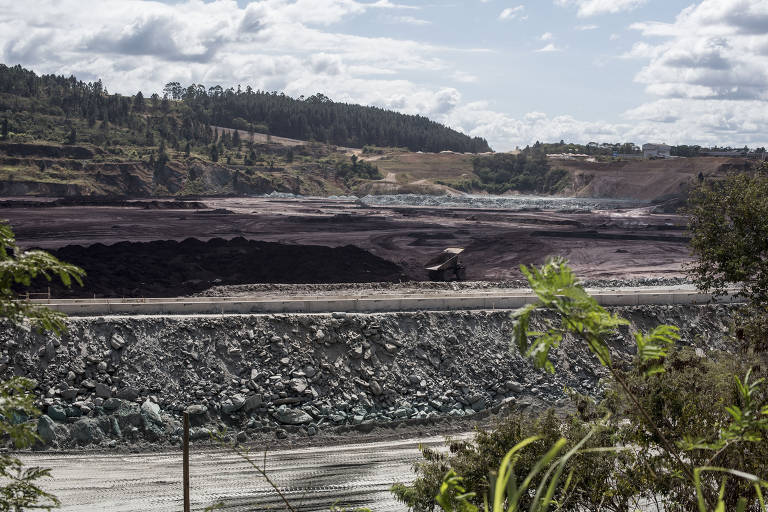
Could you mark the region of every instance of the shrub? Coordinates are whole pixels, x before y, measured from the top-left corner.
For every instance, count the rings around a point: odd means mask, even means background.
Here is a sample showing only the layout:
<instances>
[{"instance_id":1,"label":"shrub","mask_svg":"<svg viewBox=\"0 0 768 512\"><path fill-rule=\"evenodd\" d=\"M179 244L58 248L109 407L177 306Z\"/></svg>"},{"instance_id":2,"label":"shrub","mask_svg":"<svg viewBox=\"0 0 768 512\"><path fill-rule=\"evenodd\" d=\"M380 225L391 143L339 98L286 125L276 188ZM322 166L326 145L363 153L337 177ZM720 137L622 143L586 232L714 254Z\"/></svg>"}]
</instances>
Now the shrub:
<instances>
[{"instance_id":1,"label":"shrub","mask_svg":"<svg viewBox=\"0 0 768 512\"><path fill-rule=\"evenodd\" d=\"M499 467L507 453L514 447L536 433L537 439L519 452L514 471L527 475L546 454L561 438L565 440L563 450L570 450L586 437L594 425L575 416L560 418L551 410L542 416L536 418L515 411L490 430L478 430L472 441L449 441L447 453L428 448L421 449L424 460L413 465L418 477L411 486L396 483L392 491L398 500L416 512L433 511L436 506L435 497L439 493L446 474L450 471L462 476L462 484L466 491L476 493L468 502L479 507L491 490L490 469ZM617 459L615 454L608 452L598 452L571 458L565 466L565 472L572 475L572 493L564 510L596 510L602 503L604 510L618 510L606 506L606 497L617 489L611 475ZM591 449L610 444L613 430L609 425L602 425L582 447ZM457 493L446 493L443 499L457 507ZM531 504L532 496L522 496L520 507L527 509Z\"/></svg>"},{"instance_id":2,"label":"shrub","mask_svg":"<svg viewBox=\"0 0 768 512\"><path fill-rule=\"evenodd\" d=\"M516 413L489 433L479 432L472 443L450 444L451 456L424 449L424 460L414 466L418 476L413 486L398 485L392 489L398 499L417 511L434 509L430 498L438 488L438 502L443 509L471 512L488 496L494 496L493 511L516 510L530 502L530 510L545 510L552 504L565 511L604 510L620 512L640 508L640 500L656 504L658 509L672 512L716 510L767 511L762 495L768 480L768 402L763 377L765 365L754 356L715 354L712 360L700 356L690 349L673 350L678 333L672 326L660 325L648 333L635 333L637 354L631 366L614 360L605 339L627 321L599 306L577 282L564 260L553 260L540 268L522 268L539 300L514 313L513 345L540 368L555 372L549 357L565 336L574 336L586 344L599 363L608 369L611 377L604 400L598 404L588 397L574 396L577 413L559 419L551 412L541 420L526 419ZM536 475L536 469L549 468L538 481L537 492L519 493L519 488L535 484L529 480L518 481L509 468ZM531 315L540 308L558 312L543 319L545 326L541 331L529 331ZM507 488L506 497L499 502L498 484L489 470L497 466ZM558 459L554 456L569 447L568 453ZM562 483L555 476L568 474Z\"/></svg>"},{"instance_id":3,"label":"shrub","mask_svg":"<svg viewBox=\"0 0 768 512\"><path fill-rule=\"evenodd\" d=\"M49 330L60 333L64 330L63 316L47 309L36 307L18 296L14 288L18 286L28 286L35 277L42 276L49 280L56 276L67 287L74 281L82 285L83 269L61 262L49 254L42 251L21 251L16 244L14 233L7 224L0 222L0 320L18 324L27 320L40 330ZM34 425L30 420L41 413L34 407L34 389L36 384L29 379L16 377L0 383L0 439L8 442L10 450L27 449L39 440ZM10 452L0 454L0 511L19 511L30 508L51 510L60 504L57 499L37 486L36 481L50 475L50 470L37 467L27 467Z\"/></svg>"}]
</instances>

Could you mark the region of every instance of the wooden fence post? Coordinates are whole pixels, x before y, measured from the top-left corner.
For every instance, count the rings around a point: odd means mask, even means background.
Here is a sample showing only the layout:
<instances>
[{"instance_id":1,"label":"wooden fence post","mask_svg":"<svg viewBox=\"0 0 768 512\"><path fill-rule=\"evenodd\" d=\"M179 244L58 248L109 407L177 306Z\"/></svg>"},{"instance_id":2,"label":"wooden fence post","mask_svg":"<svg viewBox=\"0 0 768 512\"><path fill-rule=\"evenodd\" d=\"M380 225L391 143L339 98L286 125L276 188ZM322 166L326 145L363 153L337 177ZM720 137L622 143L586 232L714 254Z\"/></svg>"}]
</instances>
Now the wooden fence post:
<instances>
[{"instance_id":1,"label":"wooden fence post","mask_svg":"<svg viewBox=\"0 0 768 512\"><path fill-rule=\"evenodd\" d=\"M190 426L189 419L189 415L186 411L184 414L184 427L183 450L183 481L184 503L184 512L191 512L190 497L190 487L189 464L189 440L190 436L189 433Z\"/></svg>"}]
</instances>

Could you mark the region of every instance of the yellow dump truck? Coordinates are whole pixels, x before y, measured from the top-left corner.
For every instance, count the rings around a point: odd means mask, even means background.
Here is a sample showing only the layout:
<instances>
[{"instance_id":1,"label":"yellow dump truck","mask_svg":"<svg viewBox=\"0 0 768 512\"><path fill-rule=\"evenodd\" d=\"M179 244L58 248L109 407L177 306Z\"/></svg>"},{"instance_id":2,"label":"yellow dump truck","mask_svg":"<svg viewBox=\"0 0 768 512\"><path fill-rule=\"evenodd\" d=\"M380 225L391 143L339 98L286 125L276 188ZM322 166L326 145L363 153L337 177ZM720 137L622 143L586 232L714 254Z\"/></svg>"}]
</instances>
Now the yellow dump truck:
<instances>
[{"instance_id":1,"label":"yellow dump truck","mask_svg":"<svg viewBox=\"0 0 768 512\"><path fill-rule=\"evenodd\" d=\"M435 281L450 281L454 275L456 280L466 280L466 268L463 263L461 254L464 252L464 248L447 248L440 254L429 260L424 268L428 271L430 280Z\"/></svg>"}]
</instances>

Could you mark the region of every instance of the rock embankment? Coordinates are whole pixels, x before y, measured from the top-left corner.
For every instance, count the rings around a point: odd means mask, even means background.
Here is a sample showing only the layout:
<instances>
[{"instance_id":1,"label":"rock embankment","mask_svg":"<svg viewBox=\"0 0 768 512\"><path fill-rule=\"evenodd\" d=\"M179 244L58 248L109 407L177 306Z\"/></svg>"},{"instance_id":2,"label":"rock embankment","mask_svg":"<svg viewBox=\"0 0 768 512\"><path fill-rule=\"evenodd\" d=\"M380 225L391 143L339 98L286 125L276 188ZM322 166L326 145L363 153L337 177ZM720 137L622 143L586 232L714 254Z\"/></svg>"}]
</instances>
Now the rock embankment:
<instances>
[{"instance_id":1,"label":"rock embankment","mask_svg":"<svg viewBox=\"0 0 768 512\"><path fill-rule=\"evenodd\" d=\"M217 285L195 294L195 296L212 297L240 297L282 294L288 296L300 296L304 295L319 296L336 296L346 294L408 294L439 293L465 291L476 292L528 289L530 285L526 279L499 281L458 281L444 282L426 281L343 283L291 284L264 283L232 285ZM686 277L641 277L629 279L588 279L580 281L583 287L589 288L679 287L693 285Z\"/></svg>"},{"instance_id":2,"label":"rock embankment","mask_svg":"<svg viewBox=\"0 0 768 512\"><path fill-rule=\"evenodd\" d=\"M241 442L259 436L316 435L320 430L341 426L363 429L376 424L402 420L467 416L502 403L536 401L552 404L563 398L565 385L582 393L599 394L602 372L585 349L566 339L558 353L555 376L535 371L527 360L509 350L511 321L507 312L426 312L389 314L271 315L191 317L106 317L69 319L69 333L61 337L42 335L23 329L4 328L0 333L0 377L22 375L35 379L43 415L38 422L38 432L48 447L69 448L77 445L111 447L149 442L157 446L180 443L183 411L190 413L193 439L209 438L210 432L225 428ZM621 313L632 321L633 327L646 330L664 321L681 327L684 342L704 349L725 347L731 309L727 306L679 307L649 306L621 309ZM631 358L629 329L610 340L620 357Z\"/></svg>"}]
</instances>

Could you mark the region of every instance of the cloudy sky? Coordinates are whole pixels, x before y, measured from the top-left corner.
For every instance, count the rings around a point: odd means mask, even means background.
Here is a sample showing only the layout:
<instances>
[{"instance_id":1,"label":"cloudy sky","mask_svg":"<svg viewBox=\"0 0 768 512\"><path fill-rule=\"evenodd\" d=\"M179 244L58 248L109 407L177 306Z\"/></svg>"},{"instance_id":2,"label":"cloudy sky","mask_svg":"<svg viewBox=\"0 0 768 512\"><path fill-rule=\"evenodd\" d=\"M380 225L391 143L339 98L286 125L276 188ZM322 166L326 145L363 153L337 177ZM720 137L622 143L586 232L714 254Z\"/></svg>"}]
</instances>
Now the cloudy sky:
<instances>
[{"instance_id":1,"label":"cloudy sky","mask_svg":"<svg viewBox=\"0 0 768 512\"><path fill-rule=\"evenodd\" d=\"M41 73L74 74L84 80L102 78L110 93L159 92L168 81L283 91L293 97L321 92L335 100L369 104L427 116L473 135L485 137L497 151L540 141L654 142L768 146L768 0L311 0L97 0L0 0L0 63L19 64Z\"/></svg>"}]
</instances>

